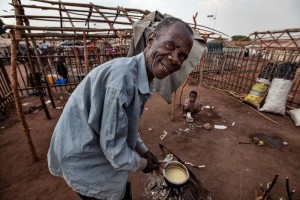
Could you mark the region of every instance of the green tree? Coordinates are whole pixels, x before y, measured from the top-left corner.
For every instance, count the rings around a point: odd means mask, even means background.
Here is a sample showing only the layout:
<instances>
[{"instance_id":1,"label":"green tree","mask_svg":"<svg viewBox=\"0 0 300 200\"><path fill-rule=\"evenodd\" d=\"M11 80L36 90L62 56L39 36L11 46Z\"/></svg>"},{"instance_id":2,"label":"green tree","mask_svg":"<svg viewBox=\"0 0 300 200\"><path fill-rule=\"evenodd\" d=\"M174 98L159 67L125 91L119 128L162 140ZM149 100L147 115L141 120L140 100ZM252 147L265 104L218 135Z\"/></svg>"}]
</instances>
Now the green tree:
<instances>
[{"instance_id":1,"label":"green tree","mask_svg":"<svg viewBox=\"0 0 300 200\"><path fill-rule=\"evenodd\" d=\"M3 25L5 25L1 18L0 19L0 34L1 34L5 33L5 29L2 28Z\"/></svg>"},{"instance_id":2,"label":"green tree","mask_svg":"<svg viewBox=\"0 0 300 200\"><path fill-rule=\"evenodd\" d=\"M248 36L240 35L235 35L230 38L234 41L250 41L250 38Z\"/></svg>"}]
</instances>

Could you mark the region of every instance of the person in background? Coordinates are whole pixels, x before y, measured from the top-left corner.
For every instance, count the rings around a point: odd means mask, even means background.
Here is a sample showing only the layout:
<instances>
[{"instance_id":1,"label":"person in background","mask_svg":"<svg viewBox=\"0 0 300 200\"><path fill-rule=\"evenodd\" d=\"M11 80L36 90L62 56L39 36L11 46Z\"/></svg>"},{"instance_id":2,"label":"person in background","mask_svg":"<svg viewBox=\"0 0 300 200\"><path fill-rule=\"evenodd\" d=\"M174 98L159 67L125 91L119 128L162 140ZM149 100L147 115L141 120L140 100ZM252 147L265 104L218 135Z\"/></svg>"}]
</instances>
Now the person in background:
<instances>
[{"instance_id":1,"label":"person in background","mask_svg":"<svg viewBox=\"0 0 300 200\"><path fill-rule=\"evenodd\" d=\"M44 39L43 42L41 44L41 49L43 53L43 55L47 54L48 45Z\"/></svg>"},{"instance_id":2,"label":"person in background","mask_svg":"<svg viewBox=\"0 0 300 200\"><path fill-rule=\"evenodd\" d=\"M246 48L244 53L244 57L249 57L249 48Z\"/></svg>"},{"instance_id":3,"label":"person in background","mask_svg":"<svg viewBox=\"0 0 300 200\"><path fill-rule=\"evenodd\" d=\"M63 78L66 82L67 84L68 80L68 71L64 63L62 58L60 57L58 57L56 65L56 69L58 74L63 77Z\"/></svg>"},{"instance_id":4,"label":"person in background","mask_svg":"<svg viewBox=\"0 0 300 200\"><path fill-rule=\"evenodd\" d=\"M138 124L147 100L154 94L153 78L162 79L174 72L179 70L191 51L193 43L193 31L185 22L173 17L169 17L162 20L148 38L146 47L142 53L132 57L117 58L105 63L94 69L84 78L71 95L55 128L51 141L47 157L49 170L55 176L63 177L67 184L83 199L104 199L108 200L131 199L130 184L128 184L128 172L142 171L148 173L159 170L159 162L155 155L144 144L138 132Z\"/></svg>"},{"instance_id":5,"label":"person in background","mask_svg":"<svg viewBox=\"0 0 300 200\"><path fill-rule=\"evenodd\" d=\"M183 108L184 112L185 113L190 112L192 116L193 116L202 110L203 105L201 104L199 100L197 100L197 92L195 91L191 91L189 95L189 98L185 100Z\"/></svg>"}]
</instances>

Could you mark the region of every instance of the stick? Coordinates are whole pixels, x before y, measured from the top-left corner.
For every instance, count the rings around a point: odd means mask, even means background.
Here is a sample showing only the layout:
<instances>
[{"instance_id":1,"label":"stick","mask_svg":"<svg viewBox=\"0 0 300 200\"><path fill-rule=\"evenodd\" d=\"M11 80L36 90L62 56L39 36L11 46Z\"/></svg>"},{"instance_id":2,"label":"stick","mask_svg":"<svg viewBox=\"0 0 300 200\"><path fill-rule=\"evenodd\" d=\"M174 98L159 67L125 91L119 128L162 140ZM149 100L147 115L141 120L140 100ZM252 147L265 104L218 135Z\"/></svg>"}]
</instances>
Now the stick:
<instances>
[{"instance_id":1,"label":"stick","mask_svg":"<svg viewBox=\"0 0 300 200\"><path fill-rule=\"evenodd\" d=\"M241 101L234 98L228 95L223 93L224 92L221 92L216 88L212 86L205 85L205 87L208 87L210 89L214 89L218 92L229 97L230 98L246 106L262 116L272 122L276 124L280 124L279 123L271 119L263 114L252 107L242 102Z\"/></svg>"},{"instance_id":2,"label":"stick","mask_svg":"<svg viewBox=\"0 0 300 200\"><path fill-rule=\"evenodd\" d=\"M262 194L264 200L265 198L269 193L275 184L279 175L277 174L276 174L270 186L266 188L266 191L265 189L263 196Z\"/></svg>"},{"instance_id":3,"label":"stick","mask_svg":"<svg viewBox=\"0 0 300 200\"><path fill-rule=\"evenodd\" d=\"M296 190L290 191L289 186L289 179L290 178L286 177L286 188L288 196L288 199L286 200L292 200L292 196L295 191Z\"/></svg>"}]
</instances>

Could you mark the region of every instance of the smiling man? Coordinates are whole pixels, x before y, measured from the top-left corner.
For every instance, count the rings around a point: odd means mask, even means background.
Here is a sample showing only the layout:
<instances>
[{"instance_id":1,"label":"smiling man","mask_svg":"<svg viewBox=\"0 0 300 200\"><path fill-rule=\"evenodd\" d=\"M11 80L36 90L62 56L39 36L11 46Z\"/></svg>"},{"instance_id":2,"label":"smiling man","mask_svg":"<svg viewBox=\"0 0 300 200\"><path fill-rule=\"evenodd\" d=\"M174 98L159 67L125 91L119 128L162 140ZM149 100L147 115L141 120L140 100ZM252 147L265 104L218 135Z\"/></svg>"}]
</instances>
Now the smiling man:
<instances>
[{"instance_id":1,"label":"smiling man","mask_svg":"<svg viewBox=\"0 0 300 200\"><path fill-rule=\"evenodd\" d=\"M147 43L147 46L144 51L145 59L147 70L148 79L151 80L155 77L158 79L162 79L168 75L180 69L183 63L187 58L193 44L193 35L192 31L189 26L182 22L174 20L174 18L169 17L159 23L157 27L154 32L149 35Z\"/></svg>"},{"instance_id":2,"label":"smiling man","mask_svg":"<svg viewBox=\"0 0 300 200\"><path fill-rule=\"evenodd\" d=\"M153 78L162 79L174 72L179 70L189 54L193 45L193 32L187 24L176 18L170 17L162 20L148 38L146 47L143 52L136 56L115 59L101 65L90 72L72 93L54 130L48 154L48 162L49 170L53 175L63 177L68 185L83 199L110 199L114 200L123 199L131 199L128 184L128 172L141 171L148 173L159 168L159 162L155 155L149 151L140 138L138 131L138 124L146 102L154 93Z\"/></svg>"}]
</instances>

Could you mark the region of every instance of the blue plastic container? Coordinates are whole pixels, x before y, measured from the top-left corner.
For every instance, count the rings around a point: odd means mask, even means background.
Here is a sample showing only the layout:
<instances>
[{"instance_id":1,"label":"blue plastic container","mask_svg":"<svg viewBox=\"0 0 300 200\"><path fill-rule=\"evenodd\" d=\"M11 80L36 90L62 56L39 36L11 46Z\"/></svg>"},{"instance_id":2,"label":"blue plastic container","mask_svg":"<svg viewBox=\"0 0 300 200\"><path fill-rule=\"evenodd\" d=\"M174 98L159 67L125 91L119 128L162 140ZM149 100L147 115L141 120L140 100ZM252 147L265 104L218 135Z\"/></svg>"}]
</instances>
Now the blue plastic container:
<instances>
[{"instance_id":1,"label":"blue plastic container","mask_svg":"<svg viewBox=\"0 0 300 200\"><path fill-rule=\"evenodd\" d=\"M58 79L56 80L55 81L55 85L65 85L66 84L66 80L64 79Z\"/></svg>"}]
</instances>

